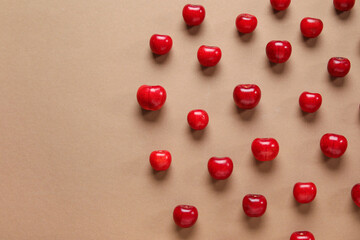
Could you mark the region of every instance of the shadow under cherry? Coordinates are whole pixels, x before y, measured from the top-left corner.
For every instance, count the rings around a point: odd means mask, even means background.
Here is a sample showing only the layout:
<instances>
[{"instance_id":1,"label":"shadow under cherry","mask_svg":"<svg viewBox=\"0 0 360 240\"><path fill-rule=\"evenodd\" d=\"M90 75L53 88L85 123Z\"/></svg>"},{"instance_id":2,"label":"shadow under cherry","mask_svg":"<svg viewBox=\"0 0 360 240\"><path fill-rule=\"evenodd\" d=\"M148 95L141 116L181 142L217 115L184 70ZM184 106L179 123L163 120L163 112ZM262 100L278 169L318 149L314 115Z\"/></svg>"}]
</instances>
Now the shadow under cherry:
<instances>
[{"instance_id":1,"label":"shadow under cherry","mask_svg":"<svg viewBox=\"0 0 360 240\"><path fill-rule=\"evenodd\" d=\"M242 120L247 121L251 121L257 114L257 107L256 107L252 109L242 109L236 106L236 104L234 105L235 111L238 114Z\"/></svg>"},{"instance_id":2,"label":"shadow under cherry","mask_svg":"<svg viewBox=\"0 0 360 240\"><path fill-rule=\"evenodd\" d=\"M308 113L301 110L301 108L299 108L299 114L305 122L312 123L316 121L317 120L317 116L318 112L317 111L313 113Z\"/></svg>"},{"instance_id":3,"label":"shadow under cherry","mask_svg":"<svg viewBox=\"0 0 360 240\"><path fill-rule=\"evenodd\" d=\"M278 161L278 157L277 156L274 160L268 161L260 161L256 159L252 154L251 157L253 164L257 170L263 173L269 173L273 171L276 167L276 161Z\"/></svg>"},{"instance_id":4,"label":"shadow under cherry","mask_svg":"<svg viewBox=\"0 0 360 240\"><path fill-rule=\"evenodd\" d=\"M228 182L230 179L221 180L217 180L213 178L209 175L209 180L210 186L211 184L214 189L214 190L220 192L224 191L229 188L230 183Z\"/></svg>"},{"instance_id":5,"label":"shadow under cherry","mask_svg":"<svg viewBox=\"0 0 360 240\"><path fill-rule=\"evenodd\" d=\"M155 122L159 120L162 115L162 111L163 107L161 109L154 111L146 110L142 108L140 108L140 114L145 121L151 122Z\"/></svg>"},{"instance_id":6,"label":"shadow under cherry","mask_svg":"<svg viewBox=\"0 0 360 240\"><path fill-rule=\"evenodd\" d=\"M307 214L311 211L313 203L314 202L304 204L297 202L294 198L293 202L294 200L294 205L296 209L297 209L299 213L303 214Z\"/></svg>"},{"instance_id":7,"label":"shadow under cherry","mask_svg":"<svg viewBox=\"0 0 360 240\"><path fill-rule=\"evenodd\" d=\"M175 226L175 231L180 238L183 239L187 239L191 237L195 233L196 229L196 225L193 226L189 228L182 228L176 225Z\"/></svg>"},{"instance_id":8,"label":"shadow under cherry","mask_svg":"<svg viewBox=\"0 0 360 240\"><path fill-rule=\"evenodd\" d=\"M320 151L321 157L323 162L324 162L328 169L333 170L338 170L343 166L344 162L343 156L342 156L338 158L330 158L324 155L320 149Z\"/></svg>"}]
</instances>

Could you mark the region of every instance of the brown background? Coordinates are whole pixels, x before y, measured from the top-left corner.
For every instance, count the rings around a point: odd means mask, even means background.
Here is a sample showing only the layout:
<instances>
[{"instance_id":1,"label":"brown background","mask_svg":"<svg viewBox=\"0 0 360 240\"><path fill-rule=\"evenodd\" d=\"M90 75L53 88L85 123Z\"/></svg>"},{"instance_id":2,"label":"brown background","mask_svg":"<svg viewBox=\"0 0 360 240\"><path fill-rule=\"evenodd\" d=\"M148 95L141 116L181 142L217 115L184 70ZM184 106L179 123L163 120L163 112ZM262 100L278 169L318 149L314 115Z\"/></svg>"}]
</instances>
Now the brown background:
<instances>
[{"instance_id":1,"label":"brown background","mask_svg":"<svg viewBox=\"0 0 360 240\"><path fill-rule=\"evenodd\" d=\"M156 239L162 240L175 239L287 239L295 230L311 230L318 239L337 239L358 240L360 235L360 210L351 201L350 190L360 179L359 144L360 34L359 1L350 13L337 14L330 0L294 0L285 14L273 12L268 0L197 1L206 7L206 21L197 29L187 29L180 14L187 1L149 0L1 0L0 8L0 238L5 240ZM136 102L136 89L143 84L162 84L168 92L168 98L162 110L155 113L143 113ZM232 98L233 87L241 83L255 83L261 87L263 96L256 110L241 112L236 108ZM254 137L275 137L280 143L280 154L273 163L259 164L252 157L250 146ZM319 139L326 132L344 134L350 143L342 159L324 160L319 147ZM270 66L265 54L266 42L276 39L287 39L293 44L292 58L284 65ZM213 183L208 174L206 164L211 156L230 156L235 166L232 177L223 183ZM268 198L268 210L261 219L246 219L241 207L242 197L248 193L262 193ZM199 220L192 229L178 230L172 220L172 210L178 204L193 204L199 209ZM222 48L223 58L215 69L202 70L196 59L196 51L201 44L216 45ZM314 181L318 186L318 195L314 202L306 206L297 206L292 195L292 186L298 181ZM173 160L171 168L164 176L153 174L148 161L149 152L158 149L166 149L172 152ZM154 59L147 43L153 33L170 34L175 43L168 57ZM326 68L328 58L342 55L351 59L352 69L346 79L330 80ZM324 104L315 115L303 115L299 109L298 98L301 91L321 92ZM316 41L305 41L300 34L299 23L306 15L324 20L324 30ZM204 132L196 133L190 131L186 121L187 112L196 108L207 109L211 122ZM249 36L241 36L236 32L234 22L237 15L244 12L257 15L259 23L255 33Z\"/></svg>"}]
</instances>

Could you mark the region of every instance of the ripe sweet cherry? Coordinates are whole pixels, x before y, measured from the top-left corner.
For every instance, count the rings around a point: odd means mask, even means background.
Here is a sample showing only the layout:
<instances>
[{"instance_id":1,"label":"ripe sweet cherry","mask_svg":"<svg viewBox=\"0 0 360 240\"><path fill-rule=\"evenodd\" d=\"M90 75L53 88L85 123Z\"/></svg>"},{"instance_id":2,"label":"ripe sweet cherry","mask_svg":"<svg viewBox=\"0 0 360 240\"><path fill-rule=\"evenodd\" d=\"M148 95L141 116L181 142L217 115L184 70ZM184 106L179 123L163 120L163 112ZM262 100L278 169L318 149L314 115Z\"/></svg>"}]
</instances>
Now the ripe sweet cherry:
<instances>
[{"instance_id":1,"label":"ripe sweet cherry","mask_svg":"<svg viewBox=\"0 0 360 240\"><path fill-rule=\"evenodd\" d=\"M304 36L308 38L315 38L319 36L322 31L323 27L323 23L320 19L307 17L302 19L300 26L301 31L303 35Z\"/></svg>"},{"instance_id":2,"label":"ripe sweet cherry","mask_svg":"<svg viewBox=\"0 0 360 240\"><path fill-rule=\"evenodd\" d=\"M154 170L159 171L163 171L167 170L170 166L172 158L170 152L165 150L156 150L151 153L149 159L151 165Z\"/></svg>"},{"instance_id":3,"label":"ripe sweet cherry","mask_svg":"<svg viewBox=\"0 0 360 240\"><path fill-rule=\"evenodd\" d=\"M211 67L217 65L221 58L222 54L221 50L219 47L213 46L207 46L203 45L198 49L197 56L198 60L201 65L205 67Z\"/></svg>"},{"instance_id":4,"label":"ripe sweet cherry","mask_svg":"<svg viewBox=\"0 0 360 240\"><path fill-rule=\"evenodd\" d=\"M270 61L274 63L283 63L287 61L290 57L292 51L292 47L289 41L279 41L275 40L269 42L266 47L266 53L269 60Z\"/></svg>"},{"instance_id":5,"label":"ripe sweet cherry","mask_svg":"<svg viewBox=\"0 0 360 240\"><path fill-rule=\"evenodd\" d=\"M171 37L167 35L163 35L155 34L150 38L150 47L152 52L158 55L162 55L166 54L171 50L173 42L172 41Z\"/></svg>"},{"instance_id":6,"label":"ripe sweet cherry","mask_svg":"<svg viewBox=\"0 0 360 240\"><path fill-rule=\"evenodd\" d=\"M328 62L327 68L330 75L334 77L345 77L348 73L350 70L351 65L350 61L346 58L340 57L332 57Z\"/></svg>"},{"instance_id":7,"label":"ripe sweet cherry","mask_svg":"<svg viewBox=\"0 0 360 240\"><path fill-rule=\"evenodd\" d=\"M311 232L307 231L299 231L295 232L291 235L290 240L315 240L314 236Z\"/></svg>"},{"instance_id":8,"label":"ripe sweet cherry","mask_svg":"<svg viewBox=\"0 0 360 240\"><path fill-rule=\"evenodd\" d=\"M260 217L265 213L267 206L267 202L266 198L262 195L258 194L247 194L243 199L243 203L242 203L245 214L249 217Z\"/></svg>"},{"instance_id":9,"label":"ripe sweet cherry","mask_svg":"<svg viewBox=\"0 0 360 240\"><path fill-rule=\"evenodd\" d=\"M260 161L270 161L274 159L275 159L278 154L279 150L279 145L277 141L273 138L256 138L252 143L251 147L253 155L254 155L255 159L259 160Z\"/></svg>"},{"instance_id":10,"label":"ripe sweet cherry","mask_svg":"<svg viewBox=\"0 0 360 240\"><path fill-rule=\"evenodd\" d=\"M188 113L187 120L190 127L195 130L201 130L205 128L208 124L209 120L209 117L206 111L205 110L197 109L198 110L193 110Z\"/></svg>"},{"instance_id":11,"label":"ripe sweet cherry","mask_svg":"<svg viewBox=\"0 0 360 240\"><path fill-rule=\"evenodd\" d=\"M272 6L275 10L280 11L286 10L289 6L291 2L291 0L270 0L270 2Z\"/></svg>"},{"instance_id":12,"label":"ripe sweet cherry","mask_svg":"<svg viewBox=\"0 0 360 240\"><path fill-rule=\"evenodd\" d=\"M189 205L179 205L177 206L176 206L173 212L173 217L174 221L179 227L184 228L188 228L192 226L196 223L198 216L198 212L196 208L196 207Z\"/></svg>"},{"instance_id":13,"label":"ripe sweet cherry","mask_svg":"<svg viewBox=\"0 0 360 240\"><path fill-rule=\"evenodd\" d=\"M137 99L139 104L143 109L152 111L159 110L164 104L166 100L166 93L165 89L161 86L157 85L155 86L143 85L141 86L140 86L137 92Z\"/></svg>"},{"instance_id":14,"label":"ripe sweet cherry","mask_svg":"<svg viewBox=\"0 0 360 240\"><path fill-rule=\"evenodd\" d=\"M317 190L316 186L314 183L310 182L304 183L299 182L294 185L293 192L294 197L298 203L309 203L313 201L316 196Z\"/></svg>"},{"instance_id":15,"label":"ripe sweet cherry","mask_svg":"<svg viewBox=\"0 0 360 240\"><path fill-rule=\"evenodd\" d=\"M224 157L220 158L216 157L213 157L209 159L208 164L208 169L209 173L214 179L219 180L223 180L229 178L233 170L233 164L232 160L228 157Z\"/></svg>"},{"instance_id":16,"label":"ripe sweet cherry","mask_svg":"<svg viewBox=\"0 0 360 240\"><path fill-rule=\"evenodd\" d=\"M188 4L184 6L182 14L184 19L185 23L190 26L195 26L200 25L203 21L205 17L205 9L203 6L199 5L196 5Z\"/></svg>"},{"instance_id":17,"label":"ripe sweet cherry","mask_svg":"<svg viewBox=\"0 0 360 240\"><path fill-rule=\"evenodd\" d=\"M360 183L359 183L355 185L354 185L351 192L351 195L354 202L359 208L360 206Z\"/></svg>"},{"instance_id":18,"label":"ripe sweet cherry","mask_svg":"<svg viewBox=\"0 0 360 240\"><path fill-rule=\"evenodd\" d=\"M313 113L317 111L320 107L322 103L322 98L320 94L318 93L303 92L300 96L299 99L299 104L302 110L303 111L309 113Z\"/></svg>"},{"instance_id":19,"label":"ripe sweet cherry","mask_svg":"<svg viewBox=\"0 0 360 240\"><path fill-rule=\"evenodd\" d=\"M334 0L333 3L335 8L339 11L347 11L351 10L354 6L355 2L355 0Z\"/></svg>"},{"instance_id":20,"label":"ripe sweet cherry","mask_svg":"<svg viewBox=\"0 0 360 240\"><path fill-rule=\"evenodd\" d=\"M237 30L241 33L250 33L254 31L257 25L257 19L254 15L248 14L241 14L237 16L236 21L236 26Z\"/></svg>"},{"instance_id":21,"label":"ripe sweet cherry","mask_svg":"<svg viewBox=\"0 0 360 240\"><path fill-rule=\"evenodd\" d=\"M233 98L237 106L242 109L251 109L257 106L261 98L261 91L259 87L257 85L253 84L240 84L235 87L233 93Z\"/></svg>"},{"instance_id":22,"label":"ripe sweet cherry","mask_svg":"<svg viewBox=\"0 0 360 240\"><path fill-rule=\"evenodd\" d=\"M347 140L344 136L336 134L330 133L326 133L328 134L323 135L320 141L320 145L321 149L325 156L329 157L330 158L338 158L342 156L345 152L347 148L348 143Z\"/></svg>"}]
</instances>

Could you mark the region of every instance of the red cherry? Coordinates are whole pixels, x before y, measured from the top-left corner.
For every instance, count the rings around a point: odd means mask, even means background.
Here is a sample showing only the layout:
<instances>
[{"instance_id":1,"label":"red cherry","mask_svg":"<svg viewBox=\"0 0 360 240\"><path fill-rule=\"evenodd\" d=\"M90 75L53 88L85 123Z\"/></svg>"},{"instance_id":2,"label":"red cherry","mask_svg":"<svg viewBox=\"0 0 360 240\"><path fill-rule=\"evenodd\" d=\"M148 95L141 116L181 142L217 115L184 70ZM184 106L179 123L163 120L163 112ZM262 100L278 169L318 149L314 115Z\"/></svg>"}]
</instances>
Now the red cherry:
<instances>
[{"instance_id":1,"label":"red cherry","mask_svg":"<svg viewBox=\"0 0 360 240\"><path fill-rule=\"evenodd\" d=\"M166 93L165 89L161 86L158 85L154 86L143 85L138 89L137 94L137 99L140 106L144 109L153 111L158 110L164 105L166 98Z\"/></svg>"},{"instance_id":2,"label":"red cherry","mask_svg":"<svg viewBox=\"0 0 360 240\"><path fill-rule=\"evenodd\" d=\"M299 231L295 232L291 235L290 240L315 240L315 239L312 233L308 231Z\"/></svg>"},{"instance_id":3,"label":"red cherry","mask_svg":"<svg viewBox=\"0 0 360 240\"><path fill-rule=\"evenodd\" d=\"M214 179L219 180L223 180L228 178L231 174L233 170L233 164L232 160L228 157L219 158L215 157L213 157L209 159L208 164L208 170L210 174Z\"/></svg>"},{"instance_id":4,"label":"red cherry","mask_svg":"<svg viewBox=\"0 0 360 240\"><path fill-rule=\"evenodd\" d=\"M261 98L261 91L259 87L257 85L253 84L241 84L236 86L233 92L233 97L236 104L239 108L244 109L251 109L257 106Z\"/></svg>"},{"instance_id":5,"label":"red cherry","mask_svg":"<svg viewBox=\"0 0 360 240\"><path fill-rule=\"evenodd\" d=\"M277 141L273 138L256 138L252 143L251 148L254 156L257 160L262 161L270 161L274 159L275 159L278 154L279 150L279 145Z\"/></svg>"},{"instance_id":6,"label":"red cherry","mask_svg":"<svg viewBox=\"0 0 360 240\"><path fill-rule=\"evenodd\" d=\"M348 73L350 70L351 65L350 61L346 58L340 57L332 57L328 62L327 68L330 75L334 77L345 77Z\"/></svg>"},{"instance_id":7,"label":"red cherry","mask_svg":"<svg viewBox=\"0 0 360 240\"><path fill-rule=\"evenodd\" d=\"M150 155L149 160L151 165L154 170L159 171L164 171L166 170L170 167L171 161L172 160L170 152L169 152L165 150L156 150L158 151L153 151Z\"/></svg>"},{"instance_id":8,"label":"red cherry","mask_svg":"<svg viewBox=\"0 0 360 240\"><path fill-rule=\"evenodd\" d=\"M334 0L333 3L335 8L340 11L348 11L352 9L355 3L355 0Z\"/></svg>"},{"instance_id":9,"label":"red cherry","mask_svg":"<svg viewBox=\"0 0 360 240\"><path fill-rule=\"evenodd\" d=\"M283 63L287 61L290 57L292 50L291 44L287 41L271 41L267 44L266 49L266 53L269 60L274 63Z\"/></svg>"},{"instance_id":10,"label":"red cherry","mask_svg":"<svg viewBox=\"0 0 360 240\"><path fill-rule=\"evenodd\" d=\"M194 5L188 4L184 6L182 14L185 22L187 25L192 26L200 25L203 21L205 17L205 9L203 6L199 5Z\"/></svg>"},{"instance_id":11,"label":"red cherry","mask_svg":"<svg viewBox=\"0 0 360 240\"><path fill-rule=\"evenodd\" d=\"M237 30L241 33L250 33L254 31L257 25L257 19L254 15L248 14L241 14L237 16L236 21L236 26Z\"/></svg>"},{"instance_id":12,"label":"red cherry","mask_svg":"<svg viewBox=\"0 0 360 240\"><path fill-rule=\"evenodd\" d=\"M360 207L360 183L355 185L354 185L352 189L351 194L353 200L358 207Z\"/></svg>"},{"instance_id":13,"label":"red cherry","mask_svg":"<svg viewBox=\"0 0 360 240\"><path fill-rule=\"evenodd\" d=\"M328 134L323 135L321 139L320 144L321 149L325 156L329 157L330 158L338 158L342 156L345 152L347 148L348 142L347 144L347 140L344 136L330 133L326 133Z\"/></svg>"},{"instance_id":14,"label":"red cherry","mask_svg":"<svg viewBox=\"0 0 360 240\"><path fill-rule=\"evenodd\" d=\"M187 119L188 123L192 129L197 130L201 130L205 128L208 125L209 119L207 112L203 110L199 109L195 110L193 110L188 113Z\"/></svg>"},{"instance_id":15,"label":"red cherry","mask_svg":"<svg viewBox=\"0 0 360 240\"><path fill-rule=\"evenodd\" d=\"M245 213L248 217L258 217L262 216L265 212L267 207L267 202L266 198L262 195L258 194L247 194L243 199L243 209Z\"/></svg>"},{"instance_id":16,"label":"red cherry","mask_svg":"<svg viewBox=\"0 0 360 240\"><path fill-rule=\"evenodd\" d=\"M320 19L307 17L302 19L300 26L301 31L304 36L308 38L315 38L320 35L321 32L323 28L323 23Z\"/></svg>"},{"instance_id":17,"label":"red cherry","mask_svg":"<svg viewBox=\"0 0 360 240\"><path fill-rule=\"evenodd\" d=\"M284 10L288 8L291 2L291 0L270 0L270 2L272 6L275 10L280 11Z\"/></svg>"},{"instance_id":18,"label":"red cherry","mask_svg":"<svg viewBox=\"0 0 360 240\"><path fill-rule=\"evenodd\" d=\"M159 55L163 55L167 53L171 50L173 42L172 41L171 37L167 35L163 35L155 34L150 38L150 47L152 52Z\"/></svg>"},{"instance_id":19,"label":"red cherry","mask_svg":"<svg viewBox=\"0 0 360 240\"><path fill-rule=\"evenodd\" d=\"M309 113L313 113L317 111L320 107L322 103L322 98L320 94L318 93L303 92L300 96L299 99L299 104L302 110L303 111Z\"/></svg>"},{"instance_id":20,"label":"red cherry","mask_svg":"<svg viewBox=\"0 0 360 240\"><path fill-rule=\"evenodd\" d=\"M189 205L179 205L177 206L176 206L173 212L173 218L175 223L180 227L184 228L188 228L192 226L196 223L198 216L198 212L196 208L196 207Z\"/></svg>"},{"instance_id":21,"label":"red cherry","mask_svg":"<svg viewBox=\"0 0 360 240\"><path fill-rule=\"evenodd\" d=\"M293 192L294 197L298 203L309 203L313 201L316 195L317 191L316 186L313 182L304 183L299 182L294 185Z\"/></svg>"},{"instance_id":22,"label":"red cherry","mask_svg":"<svg viewBox=\"0 0 360 240\"><path fill-rule=\"evenodd\" d=\"M203 45L198 49L197 56L199 61L202 66L206 67L210 67L214 66L220 61L222 53L221 54L221 50L219 47L211 46L207 46Z\"/></svg>"}]
</instances>

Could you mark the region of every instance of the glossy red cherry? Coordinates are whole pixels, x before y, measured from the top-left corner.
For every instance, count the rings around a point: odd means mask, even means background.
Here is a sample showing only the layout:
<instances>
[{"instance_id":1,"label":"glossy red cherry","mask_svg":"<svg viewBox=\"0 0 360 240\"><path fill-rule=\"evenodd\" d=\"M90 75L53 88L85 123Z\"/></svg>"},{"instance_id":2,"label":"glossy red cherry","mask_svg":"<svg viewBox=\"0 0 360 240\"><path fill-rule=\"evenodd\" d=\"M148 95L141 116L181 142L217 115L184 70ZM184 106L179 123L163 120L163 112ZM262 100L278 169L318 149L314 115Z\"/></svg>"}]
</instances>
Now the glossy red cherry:
<instances>
[{"instance_id":1,"label":"glossy red cherry","mask_svg":"<svg viewBox=\"0 0 360 240\"><path fill-rule=\"evenodd\" d=\"M278 154L279 150L279 145L277 141L273 138L256 138L252 143L251 147L252 151L253 154L256 159L260 161L270 161L274 159L275 159Z\"/></svg>"},{"instance_id":2,"label":"glossy red cherry","mask_svg":"<svg viewBox=\"0 0 360 240\"><path fill-rule=\"evenodd\" d=\"M166 98L166 93L165 89L161 86L157 85L155 86L143 85L138 89L137 94L137 99L140 106L144 109L153 111L158 110L164 105Z\"/></svg>"},{"instance_id":3,"label":"glossy red cherry","mask_svg":"<svg viewBox=\"0 0 360 240\"><path fill-rule=\"evenodd\" d=\"M333 3L335 8L340 11L348 11L352 9L355 3L355 0L334 0Z\"/></svg>"},{"instance_id":4,"label":"glossy red cherry","mask_svg":"<svg viewBox=\"0 0 360 240\"><path fill-rule=\"evenodd\" d=\"M354 185L351 192L351 195L354 202L359 208L360 206L360 183L355 185Z\"/></svg>"},{"instance_id":5,"label":"glossy red cherry","mask_svg":"<svg viewBox=\"0 0 360 240\"><path fill-rule=\"evenodd\" d=\"M152 52L159 55L163 55L167 53L171 50L173 42L172 41L171 37L167 35L163 35L155 34L150 38L150 47Z\"/></svg>"},{"instance_id":6,"label":"glossy red cherry","mask_svg":"<svg viewBox=\"0 0 360 240\"><path fill-rule=\"evenodd\" d=\"M299 99L299 104L302 110L303 111L309 113L313 113L317 111L320 107L322 103L322 98L320 94L318 93L303 92L300 96Z\"/></svg>"},{"instance_id":7,"label":"glossy red cherry","mask_svg":"<svg viewBox=\"0 0 360 240\"><path fill-rule=\"evenodd\" d=\"M287 61L290 57L292 50L291 44L287 41L271 41L267 44L266 49L266 53L269 60L274 63L283 63Z\"/></svg>"},{"instance_id":8,"label":"glossy red cherry","mask_svg":"<svg viewBox=\"0 0 360 240\"><path fill-rule=\"evenodd\" d=\"M197 130L201 130L205 128L208 125L209 119L207 112L203 110L199 109L195 110L193 110L188 113L187 119L188 123L192 129Z\"/></svg>"},{"instance_id":9,"label":"glossy red cherry","mask_svg":"<svg viewBox=\"0 0 360 240\"><path fill-rule=\"evenodd\" d=\"M205 9L203 6L199 5L194 5L188 4L184 6L182 14L185 22L187 25L192 26L200 25L203 21L205 17Z\"/></svg>"},{"instance_id":10,"label":"glossy red cherry","mask_svg":"<svg viewBox=\"0 0 360 240\"><path fill-rule=\"evenodd\" d=\"M317 191L316 185L314 183L310 182L304 183L299 182L294 185L293 192L294 197L298 203L309 203L313 201L316 195Z\"/></svg>"},{"instance_id":11,"label":"glossy red cherry","mask_svg":"<svg viewBox=\"0 0 360 240\"><path fill-rule=\"evenodd\" d=\"M312 233L308 231L299 231L295 232L291 235L290 240L315 240L315 239Z\"/></svg>"},{"instance_id":12,"label":"glossy red cherry","mask_svg":"<svg viewBox=\"0 0 360 240\"><path fill-rule=\"evenodd\" d=\"M170 167L171 161L172 160L170 152L169 152L165 150L156 150L158 151L153 151L150 155L149 160L151 165L154 170L159 171L164 171L166 170Z\"/></svg>"},{"instance_id":13,"label":"glossy red cherry","mask_svg":"<svg viewBox=\"0 0 360 240\"><path fill-rule=\"evenodd\" d=\"M202 66L207 67L211 67L216 65L220 60L222 55L221 50L219 47L213 46L207 46L203 45L198 49L197 56L199 61Z\"/></svg>"},{"instance_id":14,"label":"glossy red cherry","mask_svg":"<svg viewBox=\"0 0 360 240\"><path fill-rule=\"evenodd\" d=\"M233 98L237 106L242 109L251 109L257 106L261 98L261 91L259 87L257 85L253 84L241 84L236 86L233 92Z\"/></svg>"},{"instance_id":15,"label":"glossy red cherry","mask_svg":"<svg viewBox=\"0 0 360 240\"><path fill-rule=\"evenodd\" d=\"M334 77L345 77L348 73L350 70L351 65L350 61L346 58L340 57L332 57L328 62L327 68L330 75Z\"/></svg>"},{"instance_id":16,"label":"glossy red cherry","mask_svg":"<svg viewBox=\"0 0 360 240\"><path fill-rule=\"evenodd\" d=\"M291 0L270 0L270 2L273 8L278 11L282 11L288 8L291 2Z\"/></svg>"},{"instance_id":17,"label":"glossy red cherry","mask_svg":"<svg viewBox=\"0 0 360 240\"><path fill-rule=\"evenodd\" d=\"M301 31L303 35L304 36L308 38L315 38L321 34L323 27L323 23L320 19L307 17L302 19L300 26Z\"/></svg>"},{"instance_id":18,"label":"glossy red cherry","mask_svg":"<svg viewBox=\"0 0 360 240\"><path fill-rule=\"evenodd\" d=\"M245 214L249 217L258 217L262 216L265 212L267 207L267 202L266 198L262 195L258 194L247 194L243 199L243 203L242 203Z\"/></svg>"},{"instance_id":19,"label":"glossy red cherry","mask_svg":"<svg viewBox=\"0 0 360 240\"><path fill-rule=\"evenodd\" d=\"M215 157L213 157L209 159L208 164L208 170L210 174L214 179L219 180L223 180L229 178L233 170L233 164L232 160L228 157L219 158Z\"/></svg>"},{"instance_id":20,"label":"glossy red cherry","mask_svg":"<svg viewBox=\"0 0 360 240\"><path fill-rule=\"evenodd\" d=\"M192 226L196 223L198 216L198 212L196 208L196 207L189 205L179 205L177 206L176 206L173 212L173 218L175 223L180 227L184 228L188 228Z\"/></svg>"},{"instance_id":21,"label":"glossy red cherry","mask_svg":"<svg viewBox=\"0 0 360 240\"><path fill-rule=\"evenodd\" d=\"M336 134L328 133L324 135L323 135L321 139L320 144L321 149L325 156L329 157L330 158L338 158L342 156L345 152L347 148L348 142L347 144L347 140L344 136Z\"/></svg>"},{"instance_id":22,"label":"glossy red cherry","mask_svg":"<svg viewBox=\"0 0 360 240\"><path fill-rule=\"evenodd\" d=\"M241 33L250 33L254 31L257 25L257 19L254 15L248 14L241 14L237 16L236 21L236 26L237 30Z\"/></svg>"}]
</instances>

